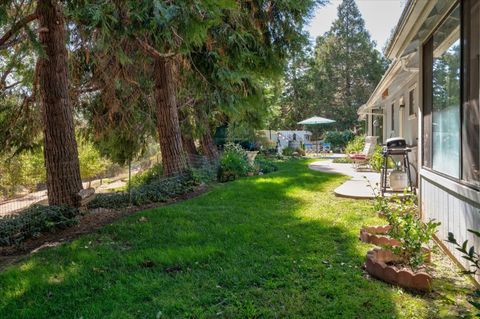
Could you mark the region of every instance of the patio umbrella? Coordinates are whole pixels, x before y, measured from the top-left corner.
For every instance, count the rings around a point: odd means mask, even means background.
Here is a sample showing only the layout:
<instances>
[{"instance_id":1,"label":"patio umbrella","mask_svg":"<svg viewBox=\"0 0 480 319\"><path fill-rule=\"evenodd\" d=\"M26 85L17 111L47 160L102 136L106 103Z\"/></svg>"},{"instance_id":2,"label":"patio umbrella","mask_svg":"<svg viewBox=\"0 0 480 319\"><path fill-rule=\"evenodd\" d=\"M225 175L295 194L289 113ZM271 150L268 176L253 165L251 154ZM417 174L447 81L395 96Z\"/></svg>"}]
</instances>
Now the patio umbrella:
<instances>
[{"instance_id":1,"label":"patio umbrella","mask_svg":"<svg viewBox=\"0 0 480 319\"><path fill-rule=\"evenodd\" d=\"M317 116L312 116L314 117L309 118L297 123L297 124L306 125L317 125L334 123L335 121L333 120ZM318 139L316 144L317 154L318 152Z\"/></svg>"},{"instance_id":2,"label":"patio umbrella","mask_svg":"<svg viewBox=\"0 0 480 319\"><path fill-rule=\"evenodd\" d=\"M297 123L297 124L306 125L311 125L328 124L336 122L333 120L317 116L315 116L310 118L309 118Z\"/></svg>"}]
</instances>

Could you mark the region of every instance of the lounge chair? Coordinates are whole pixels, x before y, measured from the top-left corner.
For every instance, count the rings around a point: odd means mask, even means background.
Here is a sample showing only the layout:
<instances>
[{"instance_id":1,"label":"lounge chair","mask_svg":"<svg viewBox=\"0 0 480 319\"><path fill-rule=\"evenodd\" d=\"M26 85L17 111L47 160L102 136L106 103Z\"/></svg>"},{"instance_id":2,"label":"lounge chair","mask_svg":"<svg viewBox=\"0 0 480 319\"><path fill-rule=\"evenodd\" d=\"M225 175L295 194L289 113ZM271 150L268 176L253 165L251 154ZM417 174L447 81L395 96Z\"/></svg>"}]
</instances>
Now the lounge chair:
<instances>
[{"instance_id":1,"label":"lounge chair","mask_svg":"<svg viewBox=\"0 0 480 319\"><path fill-rule=\"evenodd\" d=\"M356 170L360 169L361 168L368 168L369 166L369 162L371 157L375 151L375 149L376 143L366 142L363 150L359 153L354 153L348 154L348 157L353 161L353 165Z\"/></svg>"}]
</instances>

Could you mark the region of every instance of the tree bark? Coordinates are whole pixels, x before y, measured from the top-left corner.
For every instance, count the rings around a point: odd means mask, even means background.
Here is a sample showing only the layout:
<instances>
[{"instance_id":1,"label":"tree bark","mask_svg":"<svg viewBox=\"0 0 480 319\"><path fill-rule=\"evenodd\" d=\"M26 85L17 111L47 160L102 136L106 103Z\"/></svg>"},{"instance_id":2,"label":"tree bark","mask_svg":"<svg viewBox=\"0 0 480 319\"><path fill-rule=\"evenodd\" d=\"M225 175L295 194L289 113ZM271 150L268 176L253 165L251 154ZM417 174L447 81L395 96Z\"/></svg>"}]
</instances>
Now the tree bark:
<instances>
[{"instance_id":1,"label":"tree bark","mask_svg":"<svg viewBox=\"0 0 480 319\"><path fill-rule=\"evenodd\" d=\"M196 156L199 155L196 147L193 138L184 134L182 134L182 141L183 147L185 151L190 164L192 166L195 162Z\"/></svg>"},{"instance_id":2,"label":"tree bark","mask_svg":"<svg viewBox=\"0 0 480 319\"><path fill-rule=\"evenodd\" d=\"M62 5L57 0L38 0L37 11L39 19L40 33L39 37L45 53L39 57L39 84L41 95L41 103L44 126L44 154L47 177L47 191L50 205L66 205L76 207L80 205L81 198L78 194L82 187L72 111L68 91L68 76L65 23Z\"/></svg>"},{"instance_id":3,"label":"tree bark","mask_svg":"<svg viewBox=\"0 0 480 319\"><path fill-rule=\"evenodd\" d=\"M217 161L219 157L218 151L216 146L214 142L208 126L200 141L201 143L202 150L207 159L211 161Z\"/></svg>"},{"instance_id":4,"label":"tree bark","mask_svg":"<svg viewBox=\"0 0 480 319\"><path fill-rule=\"evenodd\" d=\"M155 91L157 127L159 138L164 175L167 176L184 173L188 168L188 164L184 153L181 136L176 99L175 84L175 79L173 73L174 62L172 59L160 58L155 58L154 63Z\"/></svg>"}]
</instances>

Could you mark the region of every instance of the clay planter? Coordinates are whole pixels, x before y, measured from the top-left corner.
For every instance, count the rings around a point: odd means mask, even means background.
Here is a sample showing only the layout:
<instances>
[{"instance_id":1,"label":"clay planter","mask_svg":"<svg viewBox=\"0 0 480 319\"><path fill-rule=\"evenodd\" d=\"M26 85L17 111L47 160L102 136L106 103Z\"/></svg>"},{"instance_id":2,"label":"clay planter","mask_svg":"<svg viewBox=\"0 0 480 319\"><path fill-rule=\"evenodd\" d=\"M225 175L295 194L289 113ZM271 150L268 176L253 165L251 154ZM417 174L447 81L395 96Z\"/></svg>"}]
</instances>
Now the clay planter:
<instances>
[{"instance_id":1,"label":"clay planter","mask_svg":"<svg viewBox=\"0 0 480 319\"><path fill-rule=\"evenodd\" d=\"M391 284L400 286L400 287L422 291L431 291L432 277L425 272L421 271L415 272L408 269L398 269L396 266L388 265L388 263L398 261L398 257L394 255L391 251L375 248L367 253L366 263L365 264L366 270L371 276Z\"/></svg>"},{"instance_id":2,"label":"clay planter","mask_svg":"<svg viewBox=\"0 0 480 319\"><path fill-rule=\"evenodd\" d=\"M366 243L370 243L379 246L398 246L401 244L398 240L390 238L385 236L391 228L390 224L385 226L376 226L368 227L364 226L360 231L360 240Z\"/></svg>"}]
</instances>

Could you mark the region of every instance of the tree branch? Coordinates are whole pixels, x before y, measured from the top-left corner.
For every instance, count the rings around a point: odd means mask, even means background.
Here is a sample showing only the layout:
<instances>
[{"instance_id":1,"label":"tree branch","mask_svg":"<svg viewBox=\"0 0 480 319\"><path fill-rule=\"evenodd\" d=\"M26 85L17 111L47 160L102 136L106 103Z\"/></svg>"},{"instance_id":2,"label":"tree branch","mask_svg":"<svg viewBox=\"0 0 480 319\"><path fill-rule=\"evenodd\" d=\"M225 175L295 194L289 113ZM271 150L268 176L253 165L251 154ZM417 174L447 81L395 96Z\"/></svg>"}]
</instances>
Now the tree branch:
<instances>
[{"instance_id":1,"label":"tree branch","mask_svg":"<svg viewBox=\"0 0 480 319\"><path fill-rule=\"evenodd\" d=\"M176 55L176 54L172 52L170 53L161 53L158 51L153 47L146 42L142 40L137 38L137 41L143 50L149 55L154 58L159 58L161 59L170 58Z\"/></svg>"},{"instance_id":2,"label":"tree branch","mask_svg":"<svg viewBox=\"0 0 480 319\"><path fill-rule=\"evenodd\" d=\"M31 14L26 16L21 19L16 23L14 24L12 28L3 35L0 39L0 47L4 44L11 38L21 29L26 25L31 22L37 19L38 18L38 14L37 13L33 13Z\"/></svg>"}]
</instances>

